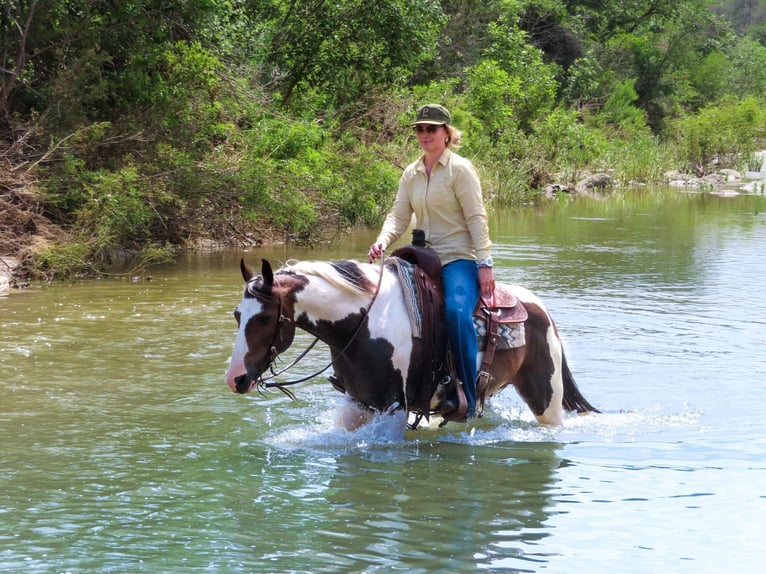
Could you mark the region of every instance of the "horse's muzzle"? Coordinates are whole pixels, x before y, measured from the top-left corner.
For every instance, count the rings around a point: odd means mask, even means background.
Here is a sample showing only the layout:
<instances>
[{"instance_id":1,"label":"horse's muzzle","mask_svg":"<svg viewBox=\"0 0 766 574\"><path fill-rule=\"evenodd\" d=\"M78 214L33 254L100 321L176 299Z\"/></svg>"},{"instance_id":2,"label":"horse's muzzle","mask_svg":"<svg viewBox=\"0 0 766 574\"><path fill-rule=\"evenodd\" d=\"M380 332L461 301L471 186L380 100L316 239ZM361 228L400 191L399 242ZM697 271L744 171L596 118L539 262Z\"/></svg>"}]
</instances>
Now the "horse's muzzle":
<instances>
[{"instance_id":1,"label":"horse's muzzle","mask_svg":"<svg viewBox=\"0 0 766 574\"><path fill-rule=\"evenodd\" d=\"M234 379L236 392L241 394L245 394L251 391L255 387L256 383L255 379L251 378L249 374L246 373L239 376Z\"/></svg>"}]
</instances>

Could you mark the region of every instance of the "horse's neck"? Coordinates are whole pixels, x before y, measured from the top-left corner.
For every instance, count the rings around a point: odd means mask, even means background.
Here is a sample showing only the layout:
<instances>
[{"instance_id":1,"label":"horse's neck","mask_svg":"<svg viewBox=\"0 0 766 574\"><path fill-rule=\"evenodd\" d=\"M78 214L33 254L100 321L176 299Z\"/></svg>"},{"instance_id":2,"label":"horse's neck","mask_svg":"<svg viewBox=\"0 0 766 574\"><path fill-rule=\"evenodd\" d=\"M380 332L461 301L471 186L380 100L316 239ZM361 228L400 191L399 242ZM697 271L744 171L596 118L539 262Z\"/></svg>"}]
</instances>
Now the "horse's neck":
<instances>
[{"instance_id":1,"label":"horse's neck","mask_svg":"<svg viewBox=\"0 0 766 574\"><path fill-rule=\"evenodd\" d=\"M295 310L296 325L326 343L342 341L354 336L365 316L370 312L373 305L380 305L372 299L386 300L392 286L399 290L398 284L390 284L390 279L381 283L379 292L372 294L359 293L336 285L317 277L312 277L308 286L296 293Z\"/></svg>"},{"instance_id":2,"label":"horse's neck","mask_svg":"<svg viewBox=\"0 0 766 574\"><path fill-rule=\"evenodd\" d=\"M348 322L355 323L353 319L347 320L360 313L360 309L366 309L369 305L369 298L361 295L352 293L319 279L312 279L311 283L297 295L295 303L295 314L297 326L321 338L320 334L327 330L332 333L337 333L345 329Z\"/></svg>"}]
</instances>

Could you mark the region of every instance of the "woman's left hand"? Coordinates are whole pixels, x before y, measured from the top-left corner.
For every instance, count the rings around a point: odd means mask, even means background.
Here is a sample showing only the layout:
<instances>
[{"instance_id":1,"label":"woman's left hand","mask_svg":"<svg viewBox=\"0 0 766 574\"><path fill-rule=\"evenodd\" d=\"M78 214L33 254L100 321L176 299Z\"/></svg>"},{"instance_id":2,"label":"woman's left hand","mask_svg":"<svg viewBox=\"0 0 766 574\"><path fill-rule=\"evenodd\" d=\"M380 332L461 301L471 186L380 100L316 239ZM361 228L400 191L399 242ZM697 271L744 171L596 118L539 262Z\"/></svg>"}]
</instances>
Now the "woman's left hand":
<instances>
[{"instance_id":1,"label":"woman's left hand","mask_svg":"<svg viewBox=\"0 0 766 574\"><path fill-rule=\"evenodd\" d=\"M489 267L479 267L479 281L481 294L485 299L491 297L495 288L495 281L493 268Z\"/></svg>"}]
</instances>

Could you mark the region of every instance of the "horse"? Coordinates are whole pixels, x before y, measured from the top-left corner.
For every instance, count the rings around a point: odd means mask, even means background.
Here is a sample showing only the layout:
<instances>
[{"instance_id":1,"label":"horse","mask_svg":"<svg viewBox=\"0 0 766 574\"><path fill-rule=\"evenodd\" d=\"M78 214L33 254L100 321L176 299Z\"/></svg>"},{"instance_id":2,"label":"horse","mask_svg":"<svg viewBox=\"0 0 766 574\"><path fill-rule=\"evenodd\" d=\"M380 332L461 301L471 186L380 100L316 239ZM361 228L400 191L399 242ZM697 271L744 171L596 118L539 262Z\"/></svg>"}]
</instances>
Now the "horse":
<instances>
[{"instance_id":1,"label":"horse","mask_svg":"<svg viewBox=\"0 0 766 574\"><path fill-rule=\"evenodd\" d=\"M246 394L257 388L277 387L292 396L284 386L291 383L266 382L274 377L265 378L278 356L291 346L298 327L329 346L334 375L329 378L333 385L367 413L389 413L402 410L417 417L415 427L423 416L438 413L445 393L439 384L429 387L424 405L421 379L423 364L422 347L413 336L406 299L397 272L388 265L364 263L350 260L334 261L293 261L274 272L269 261L263 258L260 276L240 260L241 274L246 284L243 297L234 313L238 330L226 375L227 384L235 393ZM563 411L600 412L581 395L567 363L556 326L541 300L528 289L515 285L504 285L526 309L524 346L495 351L489 375L489 383L477 391L477 412L481 412L487 399L512 384L541 425L558 426L563 424ZM476 364L481 364L483 353L480 349Z\"/></svg>"}]
</instances>

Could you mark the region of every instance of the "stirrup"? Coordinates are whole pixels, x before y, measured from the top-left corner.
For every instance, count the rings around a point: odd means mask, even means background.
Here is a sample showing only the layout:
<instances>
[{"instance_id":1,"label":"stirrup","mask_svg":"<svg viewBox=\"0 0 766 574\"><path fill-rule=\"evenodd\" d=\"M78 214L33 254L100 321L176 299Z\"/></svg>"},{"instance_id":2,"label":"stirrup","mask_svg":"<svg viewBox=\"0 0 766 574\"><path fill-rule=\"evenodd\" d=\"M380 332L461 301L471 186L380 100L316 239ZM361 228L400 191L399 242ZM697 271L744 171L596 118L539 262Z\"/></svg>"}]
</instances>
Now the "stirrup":
<instances>
[{"instance_id":1,"label":"stirrup","mask_svg":"<svg viewBox=\"0 0 766 574\"><path fill-rule=\"evenodd\" d=\"M443 427L449 422L467 422L467 417L468 405L462 382L458 380L456 385L457 397L457 405L452 401L443 401L441 406L450 406L446 411L440 408L440 412L443 419L439 426L439 427Z\"/></svg>"}]
</instances>

